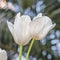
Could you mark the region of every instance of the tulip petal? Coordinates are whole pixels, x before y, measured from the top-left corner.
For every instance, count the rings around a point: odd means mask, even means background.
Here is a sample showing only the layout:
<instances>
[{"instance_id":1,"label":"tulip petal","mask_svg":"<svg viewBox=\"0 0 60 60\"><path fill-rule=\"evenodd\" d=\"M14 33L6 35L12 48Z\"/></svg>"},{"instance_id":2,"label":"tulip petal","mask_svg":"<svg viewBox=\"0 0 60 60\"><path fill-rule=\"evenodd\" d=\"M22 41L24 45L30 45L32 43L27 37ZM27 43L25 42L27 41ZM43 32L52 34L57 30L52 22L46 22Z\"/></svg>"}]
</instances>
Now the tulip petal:
<instances>
[{"instance_id":1,"label":"tulip petal","mask_svg":"<svg viewBox=\"0 0 60 60\"><path fill-rule=\"evenodd\" d=\"M42 19L43 20L45 21L45 25L51 25L52 24L52 20L48 17L47 16L43 16Z\"/></svg>"},{"instance_id":2,"label":"tulip petal","mask_svg":"<svg viewBox=\"0 0 60 60\"><path fill-rule=\"evenodd\" d=\"M10 31L14 39L17 44L19 43L17 36L17 35L14 29L14 25L10 22L7 21L7 24Z\"/></svg>"},{"instance_id":3,"label":"tulip petal","mask_svg":"<svg viewBox=\"0 0 60 60\"><path fill-rule=\"evenodd\" d=\"M38 18L34 20L30 23L31 35L33 37L39 33L42 29L44 25L44 20L41 20L40 16L39 18Z\"/></svg>"},{"instance_id":4,"label":"tulip petal","mask_svg":"<svg viewBox=\"0 0 60 60\"><path fill-rule=\"evenodd\" d=\"M42 17L42 13L40 13L35 17L32 19L35 20L38 18Z\"/></svg>"},{"instance_id":5,"label":"tulip petal","mask_svg":"<svg viewBox=\"0 0 60 60\"><path fill-rule=\"evenodd\" d=\"M25 23L29 24L31 21L30 17L27 15L22 15L21 18L22 22Z\"/></svg>"},{"instance_id":6,"label":"tulip petal","mask_svg":"<svg viewBox=\"0 0 60 60\"><path fill-rule=\"evenodd\" d=\"M7 21L7 24L10 31L13 36L14 30L14 28L12 23Z\"/></svg>"},{"instance_id":7,"label":"tulip petal","mask_svg":"<svg viewBox=\"0 0 60 60\"><path fill-rule=\"evenodd\" d=\"M16 26L19 22L20 19L21 21L20 16L21 13L20 12L16 15L14 25Z\"/></svg>"},{"instance_id":8,"label":"tulip petal","mask_svg":"<svg viewBox=\"0 0 60 60\"><path fill-rule=\"evenodd\" d=\"M42 16L44 17L39 17L32 21L31 27L31 31L32 31L31 35L35 40L39 40L44 38L53 27L55 27L56 24L52 24L52 22L50 18L46 16Z\"/></svg>"},{"instance_id":9,"label":"tulip petal","mask_svg":"<svg viewBox=\"0 0 60 60\"><path fill-rule=\"evenodd\" d=\"M56 24L54 24L46 27L41 31L40 32L38 38L39 36L39 38L35 40L39 40L45 38L49 31L54 28Z\"/></svg>"},{"instance_id":10,"label":"tulip petal","mask_svg":"<svg viewBox=\"0 0 60 60\"><path fill-rule=\"evenodd\" d=\"M42 17L42 13L40 13L36 16L38 17Z\"/></svg>"},{"instance_id":11,"label":"tulip petal","mask_svg":"<svg viewBox=\"0 0 60 60\"><path fill-rule=\"evenodd\" d=\"M14 24L17 23L17 22L20 18L21 13L20 12L16 14L18 15L15 16L15 20Z\"/></svg>"},{"instance_id":12,"label":"tulip petal","mask_svg":"<svg viewBox=\"0 0 60 60\"><path fill-rule=\"evenodd\" d=\"M29 31L30 33L29 24L31 21L30 17L26 15L23 15L19 18L21 19L17 25L15 26L14 27L15 32L19 41L20 44L18 45L22 45L22 44L24 45L27 44L30 40L30 35ZM24 43L25 41L25 44L24 44L22 43Z\"/></svg>"}]
</instances>

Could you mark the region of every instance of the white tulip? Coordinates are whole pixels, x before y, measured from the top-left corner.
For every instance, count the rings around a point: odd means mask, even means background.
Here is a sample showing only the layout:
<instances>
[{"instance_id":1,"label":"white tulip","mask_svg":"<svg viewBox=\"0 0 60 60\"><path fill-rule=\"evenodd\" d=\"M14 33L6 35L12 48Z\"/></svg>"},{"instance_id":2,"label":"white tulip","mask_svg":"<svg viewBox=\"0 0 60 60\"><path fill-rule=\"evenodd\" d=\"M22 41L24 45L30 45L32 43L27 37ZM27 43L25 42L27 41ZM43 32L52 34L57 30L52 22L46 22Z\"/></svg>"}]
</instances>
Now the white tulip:
<instances>
[{"instance_id":1,"label":"white tulip","mask_svg":"<svg viewBox=\"0 0 60 60\"><path fill-rule=\"evenodd\" d=\"M7 60L7 53L4 49L3 51L0 47L0 60Z\"/></svg>"},{"instance_id":2,"label":"white tulip","mask_svg":"<svg viewBox=\"0 0 60 60\"><path fill-rule=\"evenodd\" d=\"M30 33L29 22L30 24L31 20L29 16L25 15L20 16L20 13L18 13L15 18L15 21L13 25L12 23L7 21L8 27L11 33L12 34L15 41L18 45L24 45L29 44L27 43L31 40Z\"/></svg>"},{"instance_id":3,"label":"white tulip","mask_svg":"<svg viewBox=\"0 0 60 60\"><path fill-rule=\"evenodd\" d=\"M31 33L31 37L36 40L40 40L44 38L52 28L54 28L56 24L53 24L50 18L46 16L42 16L42 13L39 14L35 17L33 18L32 22L30 22Z\"/></svg>"}]
</instances>

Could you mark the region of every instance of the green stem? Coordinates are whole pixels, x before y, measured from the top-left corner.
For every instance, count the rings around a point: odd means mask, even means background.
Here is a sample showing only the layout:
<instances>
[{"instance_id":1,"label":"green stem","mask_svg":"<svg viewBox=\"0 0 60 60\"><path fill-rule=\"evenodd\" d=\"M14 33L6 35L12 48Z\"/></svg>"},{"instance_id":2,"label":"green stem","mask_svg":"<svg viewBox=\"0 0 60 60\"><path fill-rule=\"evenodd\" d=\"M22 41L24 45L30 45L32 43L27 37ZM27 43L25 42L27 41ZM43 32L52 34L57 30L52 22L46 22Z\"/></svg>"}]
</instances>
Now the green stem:
<instances>
[{"instance_id":1,"label":"green stem","mask_svg":"<svg viewBox=\"0 0 60 60\"><path fill-rule=\"evenodd\" d=\"M29 47L26 57L26 60L28 60L31 49L35 40L33 38L32 40Z\"/></svg>"},{"instance_id":2,"label":"green stem","mask_svg":"<svg viewBox=\"0 0 60 60\"><path fill-rule=\"evenodd\" d=\"M22 52L23 46L20 46L20 51L19 56L19 60L22 60Z\"/></svg>"}]
</instances>

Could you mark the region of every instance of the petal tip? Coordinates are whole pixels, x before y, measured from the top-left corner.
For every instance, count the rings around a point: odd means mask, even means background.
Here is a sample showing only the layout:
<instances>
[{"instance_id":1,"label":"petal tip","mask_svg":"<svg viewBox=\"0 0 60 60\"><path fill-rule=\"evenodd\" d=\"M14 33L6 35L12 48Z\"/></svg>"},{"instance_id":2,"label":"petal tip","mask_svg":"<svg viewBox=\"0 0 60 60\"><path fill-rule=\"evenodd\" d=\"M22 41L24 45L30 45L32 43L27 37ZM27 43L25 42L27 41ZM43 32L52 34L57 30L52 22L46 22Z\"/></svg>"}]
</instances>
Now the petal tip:
<instances>
[{"instance_id":1,"label":"petal tip","mask_svg":"<svg viewBox=\"0 0 60 60\"><path fill-rule=\"evenodd\" d=\"M54 23L53 26L54 28L56 25L56 23Z\"/></svg>"},{"instance_id":2,"label":"petal tip","mask_svg":"<svg viewBox=\"0 0 60 60\"><path fill-rule=\"evenodd\" d=\"M7 19L7 24L8 26L9 22Z\"/></svg>"},{"instance_id":3,"label":"petal tip","mask_svg":"<svg viewBox=\"0 0 60 60\"><path fill-rule=\"evenodd\" d=\"M42 13L40 13L39 12L38 17L42 17Z\"/></svg>"},{"instance_id":4,"label":"petal tip","mask_svg":"<svg viewBox=\"0 0 60 60\"><path fill-rule=\"evenodd\" d=\"M20 11L18 14L17 12L17 16L20 16L21 15Z\"/></svg>"}]
</instances>

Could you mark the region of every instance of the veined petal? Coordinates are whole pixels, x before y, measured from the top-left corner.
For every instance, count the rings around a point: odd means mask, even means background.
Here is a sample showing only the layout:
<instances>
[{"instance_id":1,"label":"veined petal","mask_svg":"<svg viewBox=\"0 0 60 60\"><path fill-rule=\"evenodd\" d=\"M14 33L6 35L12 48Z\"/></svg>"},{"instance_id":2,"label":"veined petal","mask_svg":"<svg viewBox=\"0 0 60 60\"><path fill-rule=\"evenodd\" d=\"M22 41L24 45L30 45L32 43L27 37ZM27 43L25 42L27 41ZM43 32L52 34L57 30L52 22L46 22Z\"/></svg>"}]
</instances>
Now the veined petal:
<instances>
[{"instance_id":1,"label":"veined petal","mask_svg":"<svg viewBox=\"0 0 60 60\"><path fill-rule=\"evenodd\" d=\"M51 30L52 29L56 26L56 23L52 24Z\"/></svg>"},{"instance_id":2,"label":"veined petal","mask_svg":"<svg viewBox=\"0 0 60 60\"><path fill-rule=\"evenodd\" d=\"M36 16L38 17L42 17L42 13L40 13Z\"/></svg>"},{"instance_id":3,"label":"veined petal","mask_svg":"<svg viewBox=\"0 0 60 60\"><path fill-rule=\"evenodd\" d=\"M15 20L14 25L17 21L18 19L19 21L21 13L20 12L16 14L18 15L15 16Z\"/></svg>"},{"instance_id":4,"label":"veined petal","mask_svg":"<svg viewBox=\"0 0 60 60\"><path fill-rule=\"evenodd\" d=\"M42 13L39 13L38 15L33 18L33 20L37 20L35 19L42 17Z\"/></svg>"},{"instance_id":5,"label":"veined petal","mask_svg":"<svg viewBox=\"0 0 60 60\"><path fill-rule=\"evenodd\" d=\"M14 31L14 27L12 23L7 21L7 24L10 31L13 36Z\"/></svg>"},{"instance_id":6,"label":"veined petal","mask_svg":"<svg viewBox=\"0 0 60 60\"><path fill-rule=\"evenodd\" d=\"M54 28L56 24L54 24L46 27L42 30L40 32L37 36L38 37L34 39L39 40L40 40L46 37L46 36L50 30Z\"/></svg>"},{"instance_id":7,"label":"veined petal","mask_svg":"<svg viewBox=\"0 0 60 60\"><path fill-rule=\"evenodd\" d=\"M7 21L7 24L10 31L16 43L19 44L18 37L17 39L17 34L16 33L18 32L15 32L14 27L12 23Z\"/></svg>"},{"instance_id":8,"label":"veined petal","mask_svg":"<svg viewBox=\"0 0 60 60\"><path fill-rule=\"evenodd\" d=\"M19 32L23 31L23 30L26 29L26 26L28 26L28 24L31 22L31 20L29 16L26 15L23 15L20 17L20 22L16 26L14 25L14 29L17 31L19 30ZM23 28L25 28L23 29ZM23 29L23 30L22 29Z\"/></svg>"},{"instance_id":9,"label":"veined petal","mask_svg":"<svg viewBox=\"0 0 60 60\"><path fill-rule=\"evenodd\" d=\"M42 29L44 26L44 19L43 21L40 17L34 20L30 23L31 35L33 37L39 33Z\"/></svg>"},{"instance_id":10,"label":"veined petal","mask_svg":"<svg viewBox=\"0 0 60 60\"><path fill-rule=\"evenodd\" d=\"M43 20L45 21L45 25L51 25L52 24L52 20L48 17L47 16L43 16L42 19Z\"/></svg>"},{"instance_id":11,"label":"veined petal","mask_svg":"<svg viewBox=\"0 0 60 60\"><path fill-rule=\"evenodd\" d=\"M21 15L20 11L19 14L18 12L15 18L14 26L16 26L19 22L21 20L20 17L20 13Z\"/></svg>"},{"instance_id":12,"label":"veined petal","mask_svg":"<svg viewBox=\"0 0 60 60\"><path fill-rule=\"evenodd\" d=\"M16 33L20 33L18 32L21 28L21 23L22 25L21 21L22 22L21 18L20 13L18 13L15 18L14 27L14 29Z\"/></svg>"},{"instance_id":13,"label":"veined petal","mask_svg":"<svg viewBox=\"0 0 60 60\"><path fill-rule=\"evenodd\" d=\"M31 21L30 17L26 15L23 15L19 18L21 19L19 24L16 28L15 26L14 29L16 33L18 40L21 46L23 42L24 43L25 41L25 44L22 45L28 44L26 43L29 42L30 40L30 31L29 24Z\"/></svg>"},{"instance_id":14,"label":"veined petal","mask_svg":"<svg viewBox=\"0 0 60 60\"><path fill-rule=\"evenodd\" d=\"M18 13L15 20L14 26L14 29L21 30L19 29L23 26L21 25L25 23L22 22L26 21L24 22L26 23L31 21L30 17L26 15L24 15L20 16L20 13ZM17 19L18 17L18 20L16 20Z\"/></svg>"}]
</instances>

